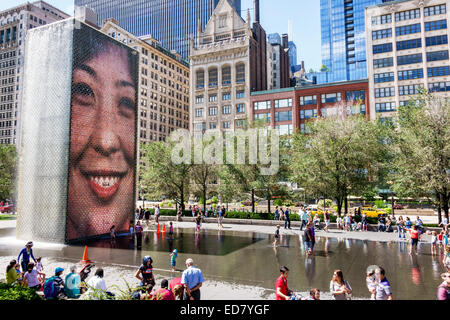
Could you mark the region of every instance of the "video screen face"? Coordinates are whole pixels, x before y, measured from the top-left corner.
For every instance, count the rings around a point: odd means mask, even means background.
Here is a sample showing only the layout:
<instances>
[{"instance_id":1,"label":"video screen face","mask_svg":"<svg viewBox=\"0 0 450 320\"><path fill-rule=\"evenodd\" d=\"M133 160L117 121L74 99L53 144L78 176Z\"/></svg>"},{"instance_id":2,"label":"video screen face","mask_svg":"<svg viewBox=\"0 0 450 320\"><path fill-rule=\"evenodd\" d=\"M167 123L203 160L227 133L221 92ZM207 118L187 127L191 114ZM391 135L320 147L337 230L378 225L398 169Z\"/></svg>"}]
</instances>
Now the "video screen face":
<instances>
[{"instance_id":1,"label":"video screen face","mask_svg":"<svg viewBox=\"0 0 450 320\"><path fill-rule=\"evenodd\" d=\"M135 200L136 137L138 57L136 52L101 33L82 24L81 29L74 30L74 47L71 104L70 151L66 240L80 239L108 233L113 225L116 231L128 230L129 221L134 212Z\"/></svg>"}]
</instances>

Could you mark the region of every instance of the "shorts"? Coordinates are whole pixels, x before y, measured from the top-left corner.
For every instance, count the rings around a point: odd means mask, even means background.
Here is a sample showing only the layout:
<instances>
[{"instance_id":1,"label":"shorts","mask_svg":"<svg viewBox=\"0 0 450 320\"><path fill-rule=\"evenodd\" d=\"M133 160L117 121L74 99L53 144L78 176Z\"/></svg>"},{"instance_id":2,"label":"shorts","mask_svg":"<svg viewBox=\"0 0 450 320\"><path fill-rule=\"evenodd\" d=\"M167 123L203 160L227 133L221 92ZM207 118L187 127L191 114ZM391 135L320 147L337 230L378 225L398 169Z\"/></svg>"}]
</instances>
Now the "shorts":
<instances>
[{"instance_id":1,"label":"shorts","mask_svg":"<svg viewBox=\"0 0 450 320\"><path fill-rule=\"evenodd\" d=\"M306 241L305 244L306 250L309 251L313 251L314 247L314 243L312 242Z\"/></svg>"},{"instance_id":2,"label":"shorts","mask_svg":"<svg viewBox=\"0 0 450 320\"><path fill-rule=\"evenodd\" d=\"M176 261L175 260L171 260L171 267L175 267L176 265Z\"/></svg>"},{"instance_id":3,"label":"shorts","mask_svg":"<svg viewBox=\"0 0 450 320\"><path fill-rule=\"evenodd\" d=\"M418 245L418 239L411 239L411 245L416 246Z\"/></svg>"},{"instance_id":4,"label":"shorts","mask_svg":"<svg viewBox=\"0 0 450 320\"><path fill-rule=\"evenodd\" d=\"M330 220L326 220L326 226L330 226Z\"/></svg>"}]
</instances>

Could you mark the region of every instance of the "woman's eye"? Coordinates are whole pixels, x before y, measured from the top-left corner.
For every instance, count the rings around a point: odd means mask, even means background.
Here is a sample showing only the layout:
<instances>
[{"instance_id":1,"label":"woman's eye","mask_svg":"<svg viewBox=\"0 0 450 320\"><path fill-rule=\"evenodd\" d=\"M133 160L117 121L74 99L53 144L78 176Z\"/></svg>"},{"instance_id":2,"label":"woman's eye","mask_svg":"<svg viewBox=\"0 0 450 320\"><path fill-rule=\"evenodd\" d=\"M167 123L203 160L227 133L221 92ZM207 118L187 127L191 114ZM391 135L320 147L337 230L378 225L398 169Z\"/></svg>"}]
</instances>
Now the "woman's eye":
<instances>
[{"instance_id":1,"label":"woman's eye","mask_svg":"<svg viewBox=\"0 0 450 320\"><path fill-rule=\"evenodd\" d=\"M128 117L131 117L135 111L137 109L133 100L129 98L122 98L119 103L120 111L122 114Z\"/></svg>"},{"instance_id":2,"label":"woman's eye","mask_svg":"<svg viewBox=\"0 0 450 320\"><path fill-rule=\"evenodd\" d=\"M93 91L92 88L88 85L84 83L77 83L72 85L72 97L77 100L77 102L83 105L88 105L93 103L94 101L95 96Z\"/></svg>"}]
</instances>

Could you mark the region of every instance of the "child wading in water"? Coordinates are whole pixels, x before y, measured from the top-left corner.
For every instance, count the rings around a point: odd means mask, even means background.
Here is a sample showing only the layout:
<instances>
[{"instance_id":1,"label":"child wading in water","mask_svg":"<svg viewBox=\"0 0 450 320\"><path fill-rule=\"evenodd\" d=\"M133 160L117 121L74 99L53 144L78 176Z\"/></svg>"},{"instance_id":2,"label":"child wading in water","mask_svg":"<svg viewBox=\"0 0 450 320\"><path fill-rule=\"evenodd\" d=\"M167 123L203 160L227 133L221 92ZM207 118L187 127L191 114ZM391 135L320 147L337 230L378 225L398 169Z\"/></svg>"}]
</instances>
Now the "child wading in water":
<instances>
[{"instance_id":1,"label":"child wading in water","mask_svg":"<svg viewBox=\"0 0 450 320\"><path fill-rule=\"evenodd\" d=\"M277 230L276 228L274 239L275 237L274 243L273 241L273 246L276 247L277 247L278 242L280 235L280 225L277 225Z\"/></svg>"},{"instance_id":2,"label":"child wading in water","mask_svg":"<svg viewBox=\"0 0 450 320\"><path fill-rule=\"evenodd\" d=\"M435 231L432 232L431 241L431 252L432 254L436 254L437 252L437 232Z\"/></svg>"},{"instance_id":3,"label":"child wading in water","mask_svg":"<svg viewBox=\"0 0 450 320\"><path fill-rule=\"evenodd\" d=\"M171 258L171 262L172 272L175 272L176 261L177 257L177 249L174 249L172 253L170 254Z\"/></svg>"}]
</instances>

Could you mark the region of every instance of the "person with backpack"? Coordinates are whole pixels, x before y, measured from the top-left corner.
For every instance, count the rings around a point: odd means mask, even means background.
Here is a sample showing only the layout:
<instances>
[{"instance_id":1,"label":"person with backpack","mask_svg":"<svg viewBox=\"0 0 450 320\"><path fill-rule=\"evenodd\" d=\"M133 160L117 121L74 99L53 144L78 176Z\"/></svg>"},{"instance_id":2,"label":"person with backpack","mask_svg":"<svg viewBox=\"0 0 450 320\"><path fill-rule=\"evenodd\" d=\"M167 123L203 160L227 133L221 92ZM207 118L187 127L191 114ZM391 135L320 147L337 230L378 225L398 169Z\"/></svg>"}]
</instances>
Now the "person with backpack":
<instances>
[{"instance_id":1,"label":"person with backpack","mask_svg":"<svg viewBox=\"0 0 450 320\"><path fill-rule=\"evenodd\" d=\"M139 286L143 287L142 290L147 292L150 293L155 285L155 281L153 273L153 267L152 265L153 261L151 257L146 255L143 259L143 263L142 264L137 271L135 275L136 279L137 278L141 281Z\"/></svg>"},{"instance_id":2,"label":"person with backpack","mask_svg":"<svg viewBox=\"0 0 450 320\"><path fill-rule=\"evenodd\" d=\"M442 277L443 282L438 288L437 296L438 300L445 301L449 301L450 299L450 272L446 272L446 273L441 274L441 279Z\"/></svg>"},{"instance_id":3,"label":"person with backpack","mask_svg":"<svg viewBox=\"0 0 450 320\"><path fill-rule=\"evenodd\" d=\"M64 281L61 277L64 271L64 269L58 266L55 270L55 275L46 280L44 284L44 297L45 299L54 300L66 299L67 297L64 292Z\"/></svg>"},{"instance_id":4,"label":"person with backpack","mask_svg":"<svg viewBox=\"0 0 450 320\"><path fill-rule=\"evenodd\" d=\"M70 269L71 273L68 274L65 278L65 285L64 290L67 297L76 299L79 298L81 293L80 288L81 279L80 275L76 272L76 266L72 266Z\"/></svg>"}]
</instances>

